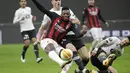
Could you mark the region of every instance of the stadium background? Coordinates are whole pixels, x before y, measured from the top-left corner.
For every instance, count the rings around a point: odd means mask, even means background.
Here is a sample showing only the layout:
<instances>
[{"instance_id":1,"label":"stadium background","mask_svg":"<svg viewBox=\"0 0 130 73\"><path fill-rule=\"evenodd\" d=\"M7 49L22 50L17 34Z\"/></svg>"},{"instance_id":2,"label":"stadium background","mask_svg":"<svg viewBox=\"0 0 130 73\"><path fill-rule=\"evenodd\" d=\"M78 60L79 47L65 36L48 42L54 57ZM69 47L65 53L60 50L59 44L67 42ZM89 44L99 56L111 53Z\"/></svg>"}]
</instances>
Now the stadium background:
<instances>
[{"instance_id":1,"label":"stadium background","mask_svg":"<svg viewBox=\"0 0 130 73\"><path fill-rule=\"evenodd\" d=\"M1 0L0 5L0 44L3 43L3 45L0 45L0 73L56 73L60 72L61 68L58 65L58 64L48 58L47 54L46 54L41 50L43 49L39 49L40 55L45 59L39 64L37 64L36 61L33 49L33 46L31 45L28 50L27 55L26 63L25 64L21 63L20 59L20 55L22 50L23 44L18 44L23 42L22 41L19 31L19 25L13 25L12 23L14 15L15 10L18 9L19 6L18 1L20 0ZM103 25L103 29L104 29L108 36L123 36L130 35L130 0L96 0L96 5L100 8L105 19L109 22L110 26L111 27L107 28ZM130 64L130 46L125 48L125 52L124 55L117 59L113 65L113 67L115 67L117 69L118 73L130 73L130 68L129 70ZM61 4L64 6L69 6L77 16L80 20L81 19L83 7L87 7L87 0L62 0L63 3ZM41 23L43 14L37 9L31 1L32 0L28 0L28 5L31 6L32 9L32 13L37 16L37 20L35 24L37 31ZM51 6L50 0L37 0L39 1L50 10ZM75 63L73 63L73 64L70 71L67 73L73 73L74 71L77 67ZM91 69L96 69L96 68L92 66L90 62L89 63L86 67L86 68ZM86 42L88 41L92 41L88 38L84 38ZM88 49L91 45L87 43L86 46ZM122 31L124 31L123 33L122 35Z\"/></svg>"},{"instance_id":2,"label":"stadium background","mask_svg":"<svg viewBox=\"0 0 130 73\"><path fill-rule=\"evenodd\" d=\"M104 24L102 22L103 27L103 31L104 29L106 35L109 36L125 36L130 35L130 4L130 0L96 0L96 5L101 9L103 17L109 22L110 26L111 27L106 28ZM13 25L12 23L14 15L15 10L19 8L19 4L18 1L20 0L2 0L0 3L0 10L1 8L0 15L0 43L7 44L18 43L22 43L21 34L20 36L19 29L19 25ZM82 15L82 11L84 7L87 7L87 0L62 0L62 4L63 6L67 6L71 8L78 18L81 20ZM37 16L37 20L35 24L37 31L41 23L43 14L39 11L31 1L32 0L28 0L28 7L29 5L32 9L32 14ZM50 1L52 0L37 0L48 9L50 9L52 7ZM88 39L90 37L84 39L87 39L84 41L92 41Z\"/></svg>"}]
</instances>

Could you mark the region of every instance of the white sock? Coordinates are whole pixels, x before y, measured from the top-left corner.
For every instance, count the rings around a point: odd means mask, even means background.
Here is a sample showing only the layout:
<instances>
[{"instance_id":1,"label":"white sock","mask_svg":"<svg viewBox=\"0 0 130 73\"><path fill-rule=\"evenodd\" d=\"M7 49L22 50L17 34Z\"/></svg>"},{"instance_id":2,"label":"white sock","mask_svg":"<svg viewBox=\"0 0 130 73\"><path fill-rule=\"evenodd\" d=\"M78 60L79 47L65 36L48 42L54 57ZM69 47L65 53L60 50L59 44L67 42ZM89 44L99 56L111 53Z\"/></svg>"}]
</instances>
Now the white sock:
<instances>
[{"instance_id":1,"label":"white sock","mask_svg":"<svg viewBox=\"0 0 130 73\"><path fill-rule=\"evenodd\" d=\"M72 66L72 62L68 64L63 68L62 69L61 73L67 73L71 67Z\"/></svg>"},{"instance_id":2,"label":"white sock","mask_svg":"<svg viewBox=\"0 0 130 73\"><path fill-rule=\"evenodd\" d=\"M51 50L48 54L49 58L56 62L61 66L66 62L62 60L54 50L52 52Z\"/></svg>"}]
</instances>

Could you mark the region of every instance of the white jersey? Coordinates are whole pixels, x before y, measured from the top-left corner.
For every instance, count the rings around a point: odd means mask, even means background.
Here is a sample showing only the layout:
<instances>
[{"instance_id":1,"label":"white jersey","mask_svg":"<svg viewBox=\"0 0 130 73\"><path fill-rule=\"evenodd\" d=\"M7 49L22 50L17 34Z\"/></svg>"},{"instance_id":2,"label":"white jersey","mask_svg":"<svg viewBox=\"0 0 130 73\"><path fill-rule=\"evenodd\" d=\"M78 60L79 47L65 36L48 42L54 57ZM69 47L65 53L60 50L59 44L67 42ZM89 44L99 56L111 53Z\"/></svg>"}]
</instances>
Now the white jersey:
<instances>
[{"instance_id":1,"label":"white jersey","mask_svg":"<svg viewBox=\"0 0 130 73\"><path fill-rule=\"evenodd\" d=\"M119 38L115 37L110 37L104 40L107 42L105 44L107 45L102 46L101 49L105 51L107 54L108 55L109 55L113 52L112 51L117 55L115 56L119 56L123 54L124 52L124 48L121 48L120 44L121 40Z\"/></svg>"},{"instance_id":2,"label":"white jersey","mask_svg":"<svg viewBox=\"0 0 130 73\"><path fill-rule=\"evenodd\" d=\"M20 8L16 10L13 22L14 24L19 23L20 25L20 30L21 32L35 29L34 25L33 24L32 17L33 17L31 13L31 8L30 7L26 7L24 8Z\"/></svg>"}]
</instances>

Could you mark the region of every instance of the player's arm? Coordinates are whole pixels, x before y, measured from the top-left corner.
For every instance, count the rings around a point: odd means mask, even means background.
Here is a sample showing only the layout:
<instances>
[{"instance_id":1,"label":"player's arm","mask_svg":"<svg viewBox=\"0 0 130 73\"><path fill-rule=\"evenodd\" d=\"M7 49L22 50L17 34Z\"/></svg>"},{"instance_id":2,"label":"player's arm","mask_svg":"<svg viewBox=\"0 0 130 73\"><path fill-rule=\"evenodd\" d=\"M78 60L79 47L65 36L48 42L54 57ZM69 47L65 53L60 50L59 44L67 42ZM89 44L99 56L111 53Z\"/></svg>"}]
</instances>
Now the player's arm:
<instances>
[{"instance_id":1,"label":"player's arm","mask_svg":"<svg viewBox=\"0 0 130 73\"><path fill-rule=\"evenodd\" d=\"M49 22L51 21L47 15L44 15L42 23L38 31L37 36L37 41L33 44L36 44L40 42L41 38L44 33L45 28L44 30L44 28L48 25L46 24L51 24Z\"/></svg>"},{"instance_id":2,"label":"player's arm","mask_svg":"<svg viewBox=\"0 0 130 73\"><path fill-rule=\"evenodd\" d=\"M87 20L86 22L87 16L86 18L87 14L87 10L88 9L84 8L82 16L82 20L81 23L82 27L82 31L86 31L87 29L87 25L86 24Z\"/></svg>"},{"instance_id":3,"label":"player's arm","mask_svg":"<svg viewBox=\"0 0 130 73\"><path fill-rule=\"evenodd\" d=\"M36 20L36 16L32 15L32 11L30 7L28 7L28 9L31 15L32 21L33 22L37 21Z\"/></svg>"},{"instance_id":4,"label":"player's arm","mask_svg":"<svg viewBox=\"0 0 130 73\"><path fill-rule=\"evenodd\" d=\"M39 29L37 35L37 39L35 43L34 41L34 45L35 45L39 43L40 43L41 38L43 33L45 32L43 32L44 30L44 25L41 25Z\"/></svg>"},{"instance_id":5,"label":"player's arm","mask_svg":"<svg viewBox=\"0 0 130 73\"><path fill-rule=\"evenodd\" d=\"M82 13L82 19L81 23L82 25L86 25L86 21L87 17L86 18L88 11L87 13L87 8L84 8L83 12Z\"/></svg>"},{"instance_id":6,"label":"player's arm","mask_svg":"<svg viewBox=\"0 0 130 73\"><path fill-rule=\"evenodd\" d=\"M13 24L20 23L21 20L24 20L24 16L20 16L18 11L16 11L15 14L13 21Z\"/></svg>"},{"instance_id":7,"label":"player's arm","mask_svg":"<svg viewBox=\"0 0 130 73\"><path fill-rule=\"evenodd\" d=\"M94 47L93 45L92 55L95 55L100 47L105 46L103 45L108 45L113 43L113 38L110 37L106 39L101 41L95 40L96 41L96 45Z\"/></svg>"},{"instance_id":8,"label":"player's arm","mask_svg":"<svg viewBox=\"0 0 130 73\"><path fill-rule=\"evenodd\" d=\"M42 12L46 14L47 14L47 17L48 15L51 19L54 15L58 15L56 13L52 12L51 12L48 10L35 0L32 0L38 9Z\"/></svg>"},{"instance_id":9,"label":"player's arm","mask_svg":"<svg viewBox=\"0 0 130 73\"><path fill-rule=\"evenodd\" d=\"M108 22L106 22L104 18L102 16L100 9L98 11L98 15L99 19L103 22L108 26L109 26Z\"/></svg>"},{"instance_id":10,"label":"player's arm","mask_svg":"<svg viewBox=\"0 0 130 73\"><path fill-rule=\"evenodd\" d=\"M113 73L118 73L116 69L114 67L110 66L109 65L108 70L109 70Z\"/></svg>"},{"instance_id":11,"label":"player's arm","mask_svg":"<svg viewBox=\"0 0 130 73\"><path fill-rule=\"evenodd\" d=\"M70 8L70 15L71 13L70 20L71 20L73 24L80 24L80 21L72 11Z\"/></svg>"},{"instance_id":12,"label":"player's arm","mask_svg":"<svg viewBox=\"0 0 130 73\"><path fill-rule=\"evenodd\" d=\"M72 24L71 30L72 28L71 32L72 30L75 34L75 36L79 38L83 36L85 32L86 33L85 31L84 33L82 32L78 29L76 24Z\"/></svg>"}]
</instances>

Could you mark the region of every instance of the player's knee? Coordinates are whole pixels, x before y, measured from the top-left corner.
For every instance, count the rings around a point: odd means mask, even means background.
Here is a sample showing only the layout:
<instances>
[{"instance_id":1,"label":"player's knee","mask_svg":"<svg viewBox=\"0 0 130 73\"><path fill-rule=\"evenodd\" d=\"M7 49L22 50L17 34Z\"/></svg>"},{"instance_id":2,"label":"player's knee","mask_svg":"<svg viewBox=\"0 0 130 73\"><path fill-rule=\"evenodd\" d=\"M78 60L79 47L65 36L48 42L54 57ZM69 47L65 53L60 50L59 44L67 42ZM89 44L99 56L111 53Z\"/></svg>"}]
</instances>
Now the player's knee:
<instances>
[{"instance_id":1,"label":"player's knee","mask_svg":"<svg viewBox=\"0 0 130 73\"><path fill-rule=\"evenodd\" d=\"M66 45L66 48L68 48L72 50L73 51L77 51L75 47L74 48L73 44L69 43Z\"/></svg>"},{"instance_id":2,"label":"player's knee","mask_svg":"<svg viewBox=\"0 0 130 73\"><path fill-rule=\"evenodd\" d=\"M82 56L80 53L80 57L84 60L88 60L89 58L89 54L87 53L82 53Z\"/></svg>"},{"instance_id":3,"label":"player's knee","mask_svg":"<svg viewBox=\"0 0 130 73\"><path fill-rule=\"evenodd\" d=\"M89 53L86 47L85 46L83 47L79 50L78 51L81 58L85 60L89 59Z\"/></svg>"},{"instance_id":4,"label":"player's knee","mask_svg":"<svg viewBox=\"0 0 130 73\"><path fill-rule=\"evenodd\" d=\"M53 44L51 43L47 45L45 49L45 52L48 53L51 51L55 50L55 48Z\"/></svg>"},{"instance_id":5,"label":"player's knee","mask_svg":"<svg viewBox=\"0 0 130 73\"><path fill-rule=\"evenodd\" d=\"M24 42L24 46L29 46L30 44L30 40L25 40Z\"/></svg>"},{"instance_id":6,"label":"player's knee","mask_svg":"<svg viewBox=\"0 0 130 73\"><path fill-rule=\"evenodd\" d=\"M32 39L33 44L36 40L35 36L33 39L32 37Z\"/></svg>"}]
</instances>

